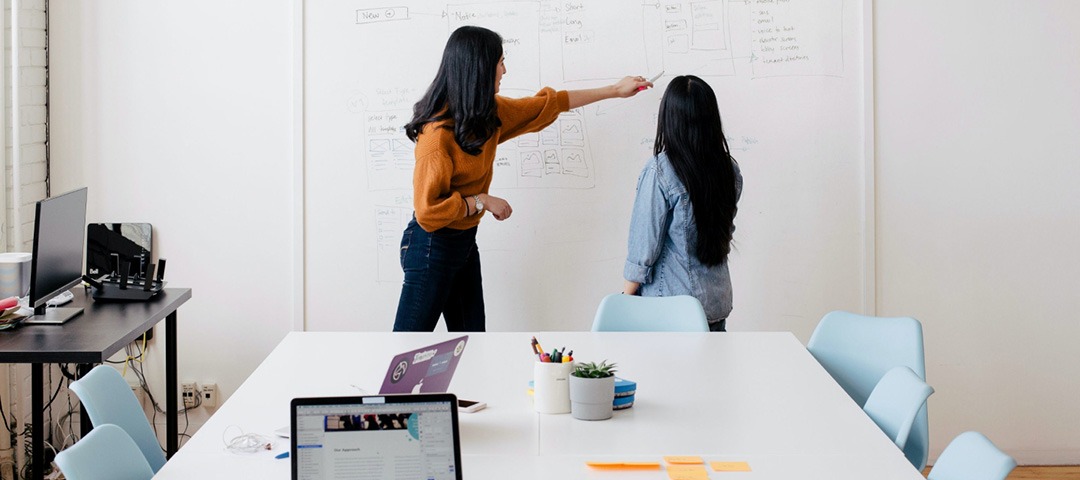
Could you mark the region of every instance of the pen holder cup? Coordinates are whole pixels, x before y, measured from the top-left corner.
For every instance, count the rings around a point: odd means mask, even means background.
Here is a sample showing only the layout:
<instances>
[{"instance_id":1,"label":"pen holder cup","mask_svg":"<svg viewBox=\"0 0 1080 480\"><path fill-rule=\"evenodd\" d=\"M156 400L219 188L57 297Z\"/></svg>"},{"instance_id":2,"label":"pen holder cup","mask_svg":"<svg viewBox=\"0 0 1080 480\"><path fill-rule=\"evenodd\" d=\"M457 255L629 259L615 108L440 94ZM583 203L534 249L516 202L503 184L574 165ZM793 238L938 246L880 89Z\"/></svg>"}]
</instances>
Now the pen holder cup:
<instances>
[{"instance_id":1,"label":"pen holder cup","mask_svg":"<svg viewBox=\"0 0 1080 480\"><path fill-rule=\"evenodd\" d=\"M574 368L574 362L558 363L534 362L534 406L537 413L552 414L561 414L570 413L571 409L569 391L569 377Z\"/></svg>"}]
</instances>

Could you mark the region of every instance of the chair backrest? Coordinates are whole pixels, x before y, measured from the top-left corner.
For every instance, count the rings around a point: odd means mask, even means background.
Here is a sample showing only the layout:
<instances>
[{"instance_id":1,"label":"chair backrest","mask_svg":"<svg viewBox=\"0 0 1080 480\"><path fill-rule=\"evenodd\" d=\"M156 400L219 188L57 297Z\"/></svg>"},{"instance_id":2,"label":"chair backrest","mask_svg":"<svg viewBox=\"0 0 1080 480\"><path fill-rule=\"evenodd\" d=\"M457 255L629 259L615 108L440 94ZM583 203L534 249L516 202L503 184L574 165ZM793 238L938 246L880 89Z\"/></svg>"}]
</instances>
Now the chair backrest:
<instances>
[{"instance_id":1,"label":"chair backrest","mask_svg":"<svg viewBox=\"0 0 1080 480\"><path fill-rule=\"evenodd\" d=\"M1000 450L986 437L980 433L972 431L967 431L957 436L946 448L934 464L928 476L928 480L965 480L969 479L992 480L1005 480L1016 466L1015 460Z\"/></svg>"},{"instance_id":2,"label":"chair backrest","mask_svg":"<svg viewBox=\"0 0 1080 480\"><path fill-rule=\"evenodd\" d=\"M702 305L695 297L687 295L660 297L645 297L621 294L610 294L602 300L597 310L592 328L594 332L602 331L709 332L708 323Z\"/></svg>"},{"instance_id":3,"label":"chair backrest","mask_svg":"<svg viewBox=\"0 0 1080 480\"><path fill-rule=\"evenodd\" d=\"M834 311L825 315L819 323L807 345L808 350L858 405L863 406L871 392L886 372L896 366L907 366L925 381L926 377L922 327L918 320L908 317L877 317L860 315L841 311ZM929 451L929 435L927 409L924 405L917 415L904 451L906 456L917 469L921 470L925 467Z\"/></svg>"},{"instance_id":4,"label":"chair backrest","mask_svg":"<svg viewBox=\"0 0 1080 480\"><path fill-rule=\"evenodd\" d=\"M155 473L165 464L166 459L150 424L129 385L115 369L107 365L99 365L77 381L71 383L70 388L79 398L80 402L95 426L109 424L117 425L131 438L142 452L145 459Z\"/></svg>"},{"instance_id":5,"label":"chair backrest","mask_svg":"<svg viewBox=\"0 0 1080 480\"><path fill-rule=\"evenodd\" d=\"M898 366L888 371L874 388L864 406L864 410L874 421L894 442L902 450L906 443L917 414L934 390L909 368L905 366Z\"/></svg>"},{"instance_id":6,"label":"chair backrest","mask_svg":"<svg viewBox=\"0 0 1080 480\"><path fill-rule=\"evenodd\" d=\"M103 424L96 427L77 443L58 453L55 458L55 462L67 480L99 480L103 479L148 480L154 476L154 472L146 461L135 442L120 427L110 424Z\"/></svg>"}]
</instances>

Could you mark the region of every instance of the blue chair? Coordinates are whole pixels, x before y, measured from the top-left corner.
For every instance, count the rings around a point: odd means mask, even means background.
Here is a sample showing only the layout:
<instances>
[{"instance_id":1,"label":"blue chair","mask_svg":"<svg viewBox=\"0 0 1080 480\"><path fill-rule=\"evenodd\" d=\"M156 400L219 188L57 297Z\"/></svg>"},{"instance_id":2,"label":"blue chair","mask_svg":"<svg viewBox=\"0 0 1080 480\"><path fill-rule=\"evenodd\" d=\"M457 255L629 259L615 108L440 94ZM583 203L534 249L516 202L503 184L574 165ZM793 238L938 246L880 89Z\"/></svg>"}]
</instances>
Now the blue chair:
<instances>
[{"instance_id":1,"label":"blue chair","mask_svg":"<svg viewBox=\"0 0 1080 480\"><path fill-rule=\"evenodd\" d=\"M95 428L77 443L58 453L55 458L55 462L67 480L149 480L154 476L154 472L146 461L135 442L120 427L110 424L102 424Z\"/></svg>"},{"instance_id":2,"label":"blue chair","mask_svg":"<svg viewBox=\"0 0 1080 480\"><path fill-rule=\"evenodd\" d=\"M928 476L928 480L967 480L971 479L988 480L1005 480L1016 466L1015 460L1000 450L986 437L977 432L969 431L959 435L949 444L935 463Z\"/></svg>"},{"instance_id":3,"label":"blue chair","mask_svg":"<svg viewBox=\"0 0 1080 480\"><path fill-rule=\"evenodd\" d=\"M71 383L69 387L79 398L80 402L95 426L107 424L113 424L122 429L136 444L154 473L160 470L165 463L166 459L155 434L138 401L132 392L130 387L117 370L108 365L99 365L77 381Z\"/></svg>"},{"instance_id":4,"label":"blue chair","mask_svg":"<svg viewBox=\"0 0 1080 480\"><path fill-rule=\"evenodd\" d=\"M610 294L602 300L597 310L592 328L593 332L608 331L688 332L708 332L709 328L703 307L696 298L688 295L661 297L646 297L622 294Z\"/></svg>"},{"instance_id":5,"label":"blue chair","mask_svg":"<svg viewBox=\"0 0 1080 480\"><path fill-rule=\"evenodd\" d=\"M864 405L864 410L870 417L894 442L903 451L916 416L934 390L909 368L905 366L898 366L888 371L877 384Z\"/></svg>"},{"instance_id":6,"label":"blue chair","mask_svg":"<svg viewBox=\"0 0 1080 480\"><path fill-rule=\"evenodd\" d=\"M896 366L907 366L921 378L926 380L922 327L916 319L908 317L871 317L835 310L825 315L819 323L807 345L808 350L859 406L864 406L871 392L886 372ZM929 450L929 436L927 410L925 405L917 415L904 450L906 457L920 471L926 466Z\"/></svg>"}]
</instances>

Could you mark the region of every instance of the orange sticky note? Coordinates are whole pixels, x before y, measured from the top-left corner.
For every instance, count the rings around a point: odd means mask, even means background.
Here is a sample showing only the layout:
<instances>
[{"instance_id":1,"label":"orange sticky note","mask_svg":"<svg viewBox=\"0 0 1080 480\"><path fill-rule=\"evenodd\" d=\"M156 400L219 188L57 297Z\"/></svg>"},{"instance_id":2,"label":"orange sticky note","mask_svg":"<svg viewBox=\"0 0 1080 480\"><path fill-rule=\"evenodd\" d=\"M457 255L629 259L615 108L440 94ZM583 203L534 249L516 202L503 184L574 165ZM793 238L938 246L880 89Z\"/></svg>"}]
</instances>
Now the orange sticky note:
<instances>
[{"instance_id":1,"label":"orange sticky note","mask_svg":"<svg viewBox=\"0 0 1080 480\"><path fill-rule=\"evenodd\" d=\"M586 464L590 467L599 469L620 470L657 470L661 467L659 462L601 462L587 461Z\"/></svg>"},{"instance_id":2,"label":"orange sticky note","mask_svg":"<svg viewBox=\"0 0 1080 480\"><path fill-rule=\"evenodd\" d=\"M698 456L673 456L665 456L664 459L667 463L680 465L687 464L705 464L702 458Z\"/></svg>"},{"instance_id":3,"label":"orange sticky note","mask_svg":"<svg viewBox=\"0 0 1080 480\"><path fill-rule=\"evenodd\" d=\"M708 480L709 478L704 465L669 465L667 468L668 475L670 480Z\"/></svg>"},{"instance_id":4,"label":"orange sticky note","mask_svg":"<svg viewBox=\"0 0 1080 480\"><path fill-rule=\"evenodd\" d=\"M746 462L721 462L715 461L710 463L712 469L717 472L750 472L751 470L750 465Z\"/></svg>"}]
</instances>

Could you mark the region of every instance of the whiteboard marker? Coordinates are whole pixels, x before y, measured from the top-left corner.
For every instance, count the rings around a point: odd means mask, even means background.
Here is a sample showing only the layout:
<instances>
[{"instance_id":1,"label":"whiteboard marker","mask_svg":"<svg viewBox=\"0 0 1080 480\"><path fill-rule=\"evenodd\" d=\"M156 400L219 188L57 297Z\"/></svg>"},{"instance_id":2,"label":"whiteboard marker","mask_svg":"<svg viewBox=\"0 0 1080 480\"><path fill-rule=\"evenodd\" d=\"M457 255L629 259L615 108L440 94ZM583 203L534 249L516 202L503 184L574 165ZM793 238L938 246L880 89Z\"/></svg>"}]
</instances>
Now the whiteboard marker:
<instances>
[{"instance_id":1,"label":"whiteboard marker","mask_svg":"<svg viewBox=\"0 0 1080 480\"><path fill-rule=\"evenodd\" d=\"M650 79L649 80L650 84L654 82L664 74L663 70L655 76ZM644 90L648 87L638 87L638 91Z\"/></svg>"}]
</instances>

